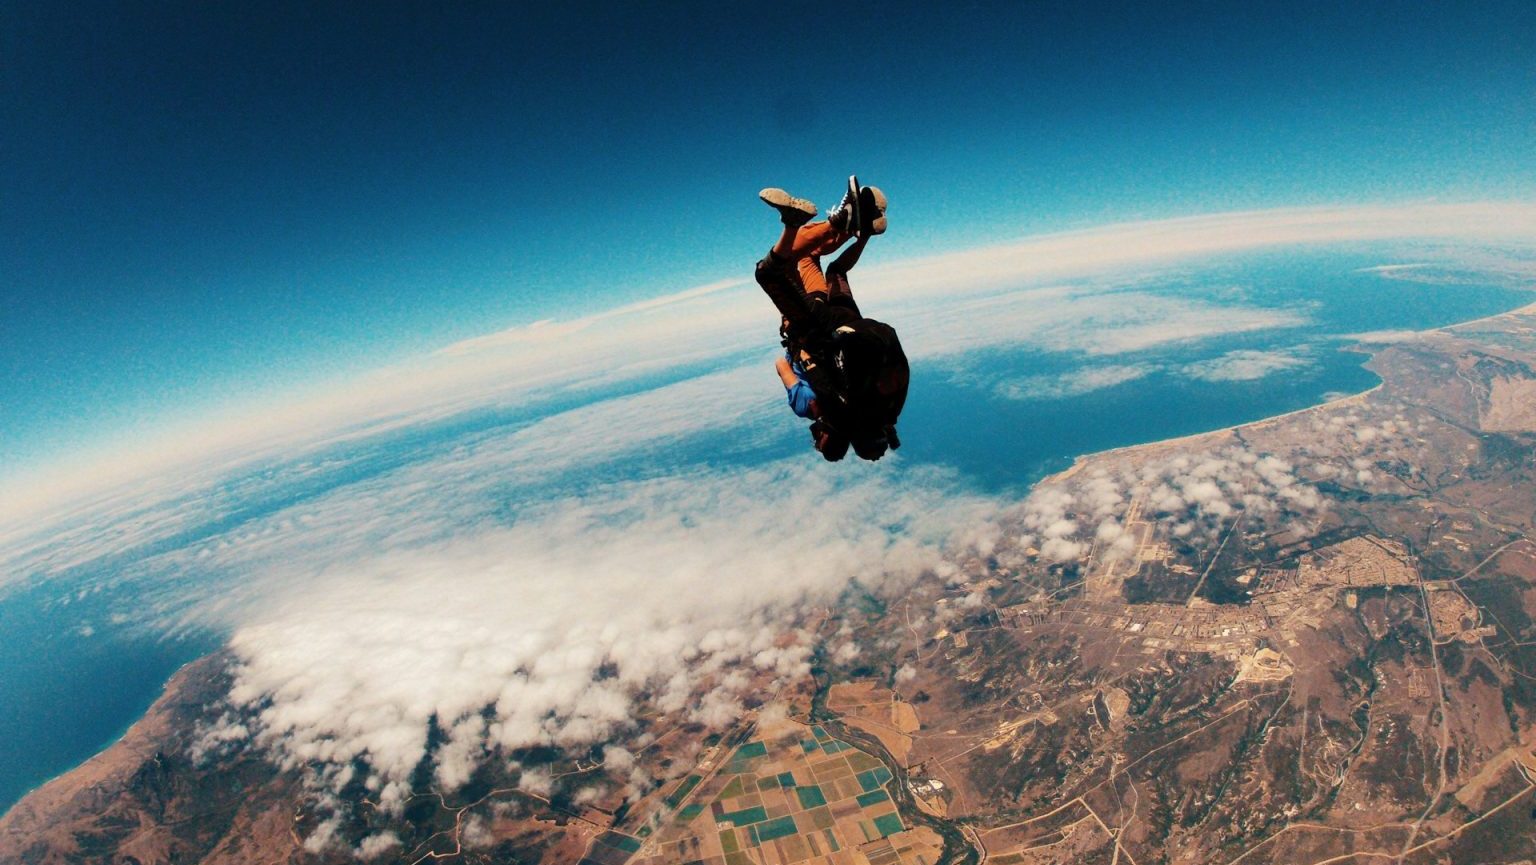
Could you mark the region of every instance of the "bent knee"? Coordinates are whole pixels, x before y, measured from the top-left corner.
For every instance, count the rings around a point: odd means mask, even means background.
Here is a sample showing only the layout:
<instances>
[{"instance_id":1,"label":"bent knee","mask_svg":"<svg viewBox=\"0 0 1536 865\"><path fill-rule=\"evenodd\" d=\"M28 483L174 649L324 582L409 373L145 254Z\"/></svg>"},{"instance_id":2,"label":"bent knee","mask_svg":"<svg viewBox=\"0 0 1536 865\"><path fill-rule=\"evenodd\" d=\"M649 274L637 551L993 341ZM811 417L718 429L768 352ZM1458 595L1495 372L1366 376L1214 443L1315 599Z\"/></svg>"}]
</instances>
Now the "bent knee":
<instances>
[{"instance_id":1,"label":"bent knee","mask_svg":"<svg viewBox=\"0 0 1536 865\"><path fill-rule=\"evenodd\" d=\"M777 258L770 253L756 263L754 274L757 281L760 285L767 286L771 283L776 284L795 281L798 274L792 261Z\"/></svg>"}]
</instances>

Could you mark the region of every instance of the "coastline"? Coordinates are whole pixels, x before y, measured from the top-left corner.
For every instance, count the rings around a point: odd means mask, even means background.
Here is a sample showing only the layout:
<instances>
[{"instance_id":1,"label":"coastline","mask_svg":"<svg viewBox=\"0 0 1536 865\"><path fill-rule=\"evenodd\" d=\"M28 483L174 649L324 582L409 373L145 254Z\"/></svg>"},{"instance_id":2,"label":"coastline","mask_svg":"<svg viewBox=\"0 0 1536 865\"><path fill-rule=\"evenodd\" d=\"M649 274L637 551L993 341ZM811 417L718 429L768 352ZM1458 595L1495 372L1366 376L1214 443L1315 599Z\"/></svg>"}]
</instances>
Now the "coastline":
<instances>
[{"instance_id":1,"label":"coastline","mask_svg":"<svg viewBox=\"0 0 1536 865\"><path fill-rule=\"evenodd\" d=\"M1189 444L1234 433L1242 429L1255 428L1274 423L1302 414L1341 406L1362 401L1381 390L1386 384L1378 377L1377 384L1366 390L1322 402L1314 405L1266 416L1259 419L1200 432L1100 450L1078 455L1069 467L1042 478L1030 486L1030 492L1039 487L1069 479L1088 464L1101 457L1139 450L1152 450ZM1410 340L1439 334L1450 335L1455 330L1512 316L1536 315L1536 301L1509 310L1431 329L1411 332L1400 339L1380 342L1356 342L1340 351L1360 351L1373 357L1381 350Z\"/></svg>"},{"instance_id":2,"label":"coastline","mask_svg":"<svg viewBox=\"0 0 1536 865\"><path fill-rule=\"evenodd\" d=\"M204 703L213 696L207 689L222 686L219 668L228 649L221 647L181 666L169 677L153 703L116 740L75 767L31 789L0 815L0 860L4 860L8 840L29 839L45 834L53 825L51 817L77 803L84 803L88 811L107 799L112 790L128 784L143 764L154 760L167 743L177 740L179 727L200 712Z\"/></svg>"},{"instance_id":3,"label":"coastline","mask_svg":"<svg viewBox=\"0 0 1536 865\"><path fill-rule=\"evenodd\" d=\"M1257 419L1201 432L1099 450L1074 457L1073 464L1067 468L1040 479L1031 488L1068 479L1089 463L1104 456L1113 455L1139 450L1152 450L1190 444L1203 439L1220 437L1243 429L1257 427L1277 422L1301 414L1361 401L1380 390L1385 383L1379 382L1369 389L1298 409L1294 409Z\"/></svg>"},{"instance_id":4,"label":"coastline","mask_svg":"<svg viewBox=\"0 0 1536 865\"><path fill-rule=\"evenodd\" d=\"M99 747L91 756L67 769L44 779L28 788L4 809L0 811L0 828L24 804L34 797L45 792L51 787L106 760L114 749L129 747L140 732L140 728L154 715L161 706L179 687L190 668L203 665L228 650L227 642L222 642L217 647L176 667L164 681L153 699L140 714Z\"/></svg>"}]
</instances>

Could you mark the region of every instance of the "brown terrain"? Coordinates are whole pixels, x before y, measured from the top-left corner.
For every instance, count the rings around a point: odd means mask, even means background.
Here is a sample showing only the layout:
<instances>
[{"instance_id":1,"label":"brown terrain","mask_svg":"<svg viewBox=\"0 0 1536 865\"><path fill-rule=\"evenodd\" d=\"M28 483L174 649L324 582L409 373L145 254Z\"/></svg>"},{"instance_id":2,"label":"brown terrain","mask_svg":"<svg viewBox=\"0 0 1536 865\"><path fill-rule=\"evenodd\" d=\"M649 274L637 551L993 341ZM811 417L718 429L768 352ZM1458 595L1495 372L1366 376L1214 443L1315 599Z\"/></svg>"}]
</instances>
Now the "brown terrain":
<instances>
[{"instance_id":1,"label":"brown terrain","mask_svg":"<svg viewBox=\"0 0 1536 865\"><path fill-rule=\"evenodd\" d=\"M0 863L347 862L363 838L394 832L375 861L661 863L1109 863L1509 863L1536 862L1536 346L1536 306L1375 348L1370 364L1384 383L1369 393L1231 430L1095 455L1041 484L990 553L966 559L895 600L855 595L798 623L823 635L814 677L792 693L765 694L736 728L721 734L658 716L637 719L636 760L662 783L632 797L579 801L567 780L607 772L596 753L512 755L554 777L548 795L519 791L516 775L490 766L452 796L432 791L428 764L402 816L379 815L359 782L334 833L341 843L317 854L304 848L320 824L320 795L294 773L240 751L199 762L190 757L195 728L218 713L226 659L217 655L181 670L151 712L109 751L30 795L0 820ZM1054 531L1031 515L1053 500L1058 522L1101 526L1080 544L1044 551ZM862 648L850 662L832 648L852 638ZM1203 497L1220 483L1225 507Z\"/></svg>"}]
</instances>

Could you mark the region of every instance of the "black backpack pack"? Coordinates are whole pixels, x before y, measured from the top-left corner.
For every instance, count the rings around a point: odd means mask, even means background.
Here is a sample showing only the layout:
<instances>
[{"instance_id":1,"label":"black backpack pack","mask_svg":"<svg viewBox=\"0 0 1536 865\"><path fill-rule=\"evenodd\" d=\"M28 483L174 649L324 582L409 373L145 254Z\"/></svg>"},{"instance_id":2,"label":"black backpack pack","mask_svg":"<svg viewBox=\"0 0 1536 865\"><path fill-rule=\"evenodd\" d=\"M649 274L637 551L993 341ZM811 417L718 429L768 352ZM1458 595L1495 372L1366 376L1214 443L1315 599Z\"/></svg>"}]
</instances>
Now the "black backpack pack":
<instances>
[{"instance_id":1,"label":"black backpack pack","mask_svg":"<svg viewBox=\"0 0 1536 865\"><path fill-rule=\"evenodd\" d=\"M822 413L821 422L850 441L861 458L878 459L889 448L900 447L894 426L904 405L909 378L909 366L895 329L882 322L849 314L839 318L831 332L818 333L819 340L789 343L793 355L801 348L810 358L801 362L808 382L816 393Z\"/></svg>"}]
</instances>

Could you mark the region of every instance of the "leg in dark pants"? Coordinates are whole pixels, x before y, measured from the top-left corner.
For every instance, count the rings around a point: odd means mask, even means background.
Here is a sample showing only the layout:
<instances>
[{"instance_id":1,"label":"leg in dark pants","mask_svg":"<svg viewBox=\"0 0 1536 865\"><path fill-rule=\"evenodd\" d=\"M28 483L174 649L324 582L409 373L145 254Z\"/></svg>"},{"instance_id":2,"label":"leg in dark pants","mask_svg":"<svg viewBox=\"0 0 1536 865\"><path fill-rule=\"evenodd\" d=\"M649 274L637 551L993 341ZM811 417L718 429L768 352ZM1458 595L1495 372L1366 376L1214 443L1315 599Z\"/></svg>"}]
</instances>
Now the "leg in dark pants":
<instances>
[{"instance_id":1,"label":"leg in dark pants","mask_svg":"<svg viewBox=\"0 0 1536 865\"><path fill-rule=\"evenodd\" d=\"M802 337L810 332L814 324L812 313L795 261L779 259L772 251L756 264L755 278L789 325L789 334L794 337Z\"/></svg>"}]
</instances>

